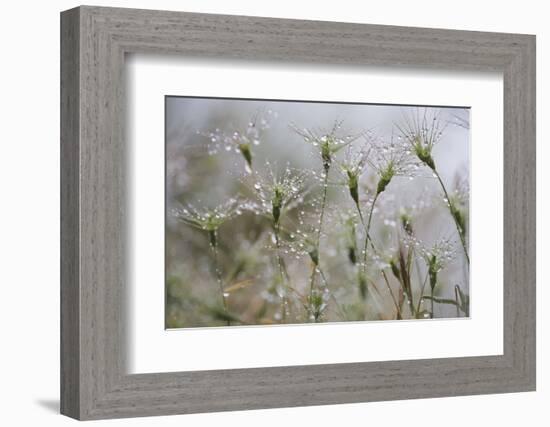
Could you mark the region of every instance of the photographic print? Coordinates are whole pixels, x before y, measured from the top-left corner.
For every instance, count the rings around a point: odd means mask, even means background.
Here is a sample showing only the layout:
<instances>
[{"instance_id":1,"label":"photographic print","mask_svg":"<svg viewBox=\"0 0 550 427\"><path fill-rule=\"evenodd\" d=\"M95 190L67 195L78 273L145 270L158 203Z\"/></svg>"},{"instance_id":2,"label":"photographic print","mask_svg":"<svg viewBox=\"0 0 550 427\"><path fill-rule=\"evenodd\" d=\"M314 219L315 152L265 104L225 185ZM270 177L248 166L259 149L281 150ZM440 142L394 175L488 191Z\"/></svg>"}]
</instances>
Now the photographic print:
<instances>
[{"instance_id":1,"label":"photographic print","mask_svg":"<svg viewBox=\"0 0 550 427\"><path fill-rule=\"evenodd\" d=\"M182 328L398 320L426 320L470 317L469 251L470 111L468 107L393 105L284 100L236 99L171 96L165 97L165 279L165 328Z\"/></svg>"}]
</instances>

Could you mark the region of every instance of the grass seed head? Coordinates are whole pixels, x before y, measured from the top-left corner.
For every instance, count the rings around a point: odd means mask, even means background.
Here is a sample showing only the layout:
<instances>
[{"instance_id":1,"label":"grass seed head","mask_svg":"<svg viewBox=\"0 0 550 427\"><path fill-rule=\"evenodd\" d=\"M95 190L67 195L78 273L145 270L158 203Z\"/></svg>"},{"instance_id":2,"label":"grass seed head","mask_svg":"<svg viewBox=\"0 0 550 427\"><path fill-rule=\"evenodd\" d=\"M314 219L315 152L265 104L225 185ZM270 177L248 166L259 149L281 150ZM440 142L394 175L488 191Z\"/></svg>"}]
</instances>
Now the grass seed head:
<instances>
[{"instance_id":1,"label":"grass seed head","mask_svg":"<svg viewBox=\"0 0 550 427\"><path fill-rule=\"evenodd\" d=\"M326 310L328 306L328 300L330 297L330 292L328 288L320 289L316 288L308 295L307 299L307 303L305 307L309 315L309 320L313 322L318 322L322 319L323 315Z\"/></svg>"},{"instance_id":2,"label":"grass seed head","mask_svg":"<svg viewBox=\"0 0 550 427\"><path fill-rule=\"evenodd\" d=\"M447 202L450 212L458 227L461 237L465 240L466 232L466 221L468 206L469 185L465 176L458 175L455 179L454 188L453 192L449 196L449 200L444 199Z\"/></svg>"},{"instance_id":3,"label":"grass seed head","mask_svg":"<svg viewBox=\"0 0 550 427\"><path fill-rule=\"evenodd\" d=\"M433 290L437 284L438 274L455 256L455 245L448 239L444 238L437 241L430 249L422 248L421 253L428 268L428 273L431 289Z\"/></svg>"},{"instance_id":4,"label":"grass seed head","mask_svg":"<svg viewBox=\"0 0 550 427\"><path fill-rule=\"evenodd\" d=\"M376 171L378 176L378 180L376 188L376 195L383 193L395 176L404 176L413 177L416 172L417 166L410 154L410 150L407 144L397 141L392 135L389 141L382 139L373 140L373 153L369 159L369 163Z\"/></svg>"},{"instance_id":5,"label":"grass seed head","mask_svg":"<svg viewBox=\"0 0 550 427\"><path fill-rule=\"evenodd\" d=\"M320 128L316 129L312 128L301 128L292 123L290 127L293 131L300 136L307 143L317 148L320 156L325 174L327 174L333 162L335 154L352 143L363 135L362 133L354 134L346 132L342 128L342 121L336 120L330 129L326 129Z\"/></svg>"},{"instance_id":6,"label":"grass seed head","mask_svg":"<svg viewBox=\"0 0 550 427\"><path fill-rule=\"evenodd\" d=\"M415 233L414 232L412 225L412 220L410 216L406 211L402 211L400 215L400 221L403 228L408 235L411 236Z\"/></svg>"},{"instance_id":7,"label":"grass seed head","mask_svg":"<svg viewBox=\"0 0 550 427\"><path fill-rule=\"evenodd\" d=\"M402 122L398 127L400 134L399 138L406 141L410 145L413 152L420 161L434 171L436 171L436 166L432 154L433 147L441 140L446 125L439 119L440 113L432 109L424 108L417 108L414 112L404 115Z\"/></svg>"},{"instance_id":8,"label":"grass seed head","mask_svg":"<svg viewBox=\"0 0 550 427\"><path fill-rule=\"evenodd\" d=\"M272 120L277 117L277 113L271 110L258 110L250 119L244 127L242 124L229 126L228 130L223 130L216 128L212 130L204 131L198 130L197 134L207 138L209 144L208 151L211 154L215 154L220 151L225 152L235 152L240 154L244 158L247 172L251 171L253 158L252 151L252 147L259 145L265 137L264 132L270 128Z\"/></svg>"},{"instance_id":9,"label":"grass seed head","mask_svg":"<svg viewBox=\"0 0 550 427\"><path fill-rule=\"evenodd\" d=\"M380 176L378 181L376 193L377 195L383 192L389 184L395 175L394 165L392 161L389 161L385 166L380 172Z\"/></svg>"},{"instance_id":10,"label":"grass seed head","mask_svg":"<svg viewBox=\"0 0 550 427\"><path fill-rule=\"evenodd\" d=\"M355 144L347 146L344 160L339 163L341 173L348 188L351 197L355 204L359 206L359 182L361 177L364 173L366 168L368 158L370 151L370 147L367 140L359 150L354 150L354 146Z\"/></svg>"},{"instance_id":11,"label":"grass seed head","mask_svg":"<svg viewBox=\"0 0 550 427\"><path fill-rule=\"evenodd\" d=\"M237 198L233 198L212 208L198 208L190 204L180 206L173 210L173 217L190 226L210 232L214 232L223 224L241 214L243 203L241 199Z\"/></svg>"},{"instance_id":12,"label":"grass seed head","mask_svg":"<svg viewBox=\"0 0 550 427\"><path fill-rule=\"evenodd\" d=\"M391 270L393 274L399 282L401 279L401 275L400 270L395 260L395 259L391 258L390 263Z\"/></svg>"},{"instance_id":13,"label":"grass seed head","mask_svg":"<svg viewBox=\"0 0 550 427\"><path fill-rule=\"evenodd\" d=\"M256 213L269 215L275 225L279 224L283 213L296 207L303 203L303 198L307 192L306 183L307 176L305 172L296 170L287 165L282 171L278 171L276 166L266 161L262 172L254 171L245 184L251 189L258 199L259 204L253 209Z\"/></svg>"}]
</instances>

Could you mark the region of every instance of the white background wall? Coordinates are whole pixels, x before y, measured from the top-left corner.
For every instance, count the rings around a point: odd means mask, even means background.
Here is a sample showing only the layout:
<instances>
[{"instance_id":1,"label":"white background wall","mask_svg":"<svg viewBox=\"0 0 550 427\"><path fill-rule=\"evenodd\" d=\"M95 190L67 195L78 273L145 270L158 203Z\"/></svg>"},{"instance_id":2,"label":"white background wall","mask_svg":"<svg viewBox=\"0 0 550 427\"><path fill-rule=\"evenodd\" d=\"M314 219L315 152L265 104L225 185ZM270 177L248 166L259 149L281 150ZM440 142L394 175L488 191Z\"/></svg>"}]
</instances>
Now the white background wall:
<instances>
[{"instance_id":1,"label":"white background wall","mask_svg":"<svg viewBox=\"0 0 550 427\"><path fill-rule=\"evenodd\" d=\"M67 425L73 421L58 415L59 303L59 11L76 6L79 2L58 0L49 2L13 1L2 4L1 26L2 60L0 67L0 271L0 361L3 371L0 376L0 421L5 426L32 425L48 426ZM550 160L548 147L542 142L549 137L550 125L543 120L550 115L548 79L550 72L550 30L545 2L533 0L513 1L471 1L450 2L424 0L376 1L339 0L334 2L283 0L261 1L257 0L117 1L95 1L99 5L310 19L537 34L538 76L538 260L538 392L528 393L300 408L110 421L109 425L131 426L166 425L209 426L274 426L313 425L317 427L339 425L405 425L409 427L433 425L456 426L477 425L483 422L501 426L545 426L550 424L550 415L545 407L550 401L550 371L547 363L550 340L548 329L550 318L545 301L550 295L544 284L550 279L543 266L549 254L544 244L549 235L545 217L549 218L548 187L543 184L550 179L550 170L543 165Z\"/></svg>"}]
</instances>

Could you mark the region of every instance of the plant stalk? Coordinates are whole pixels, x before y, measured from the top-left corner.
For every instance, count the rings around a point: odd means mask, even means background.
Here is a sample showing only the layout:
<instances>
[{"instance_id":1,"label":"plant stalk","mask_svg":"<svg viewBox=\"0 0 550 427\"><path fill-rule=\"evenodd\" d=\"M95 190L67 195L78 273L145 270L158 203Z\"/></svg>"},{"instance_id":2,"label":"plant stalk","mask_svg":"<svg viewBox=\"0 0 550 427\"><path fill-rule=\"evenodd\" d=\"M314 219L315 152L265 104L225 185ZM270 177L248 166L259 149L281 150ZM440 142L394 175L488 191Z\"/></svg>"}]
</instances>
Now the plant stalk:
<instances>
[{"instance_id":1,"label":"plant stalk","mask_svg":"<svg viewBox=\"0 0 550 427\"><path fill-rule=\"evenodd\" d=\"M310 284L310 295L311 297L314 288L315 280L315 275L316 271L320 264L320 241L322 232L322 228L324 216L326 205L327 196L328 180L329 167L325 167L325 174L323 184L323 196L321 206L320 216L318 225L317 234L316 245L317 261L313 267L311 275Z\"/></svg>"},{"instance_id":2,"label":"plant stalk","mask_svg":"<svg viewBox=\"0 0 550 427\"><path fill-rule=\"evenodd\" d=\"M431 303L431 307L430 318L433 319L434 317L434 287L432 287L431 290L431 297L430 299Z\"/></svg>"},{"instance_id":3,"label":"plant stalk","mask_svg":"<svg viewBox=\"0 0 550 427\"><path fill-rule=\"evenodd\" d=\"M457 318L460 317L460 310L459 299L458 290L456 286L455 286L454 290L455 294L456 306L456 316Z\"/></svg>"},{"instance_id":4,"label":"plant stalk","mask_svg":"<svg viewBox=\"0 0 550 427\"><path fill-rule=\"evenodd\" d=\"M277 222L274 227L274 231L276 243L276 251L277 261L279 272L281 284L283 288L283 295L281 305L281 316L282 323L286 323L286 300L287 302L286 295L287 289L285 279L283 266L282 259L280 251L279 228L279 223Z\"/></svg>"},{"instance_id":5,"label":"plant stalk","mask_svg":"<svg viewBox=\"0 0 550 427\"><path fill-rule=\"evenodd\" d=\"M376 202L380 193L377 193L373 200L370 210L367 223L366 230L365 243L363 255L363 267L366 274L367 252L368 246L370 238L370 230L373 212ZM372 246L372 242L371 240L371 244Z\"/></svg>"},{"instance_id":6,"label":"plant stalk","mask_svg":"<svg viewBox=\"0 0 550 427\"><path fill-rule=\"evenodd\" d=\"M423 284L421 288L420 297L418 301L417 306L416 312L419 313L420 311L420 306L424 297L424 293L425 287L427 283L428 277L428 272L427 272L424 279Z\"/></svg>"},{"instance_id":7,"label":"plant stalk","mask_svg":"<svg viewBox=\"0 0 550 427\"><path fill-rule=\"evenodd\" d=\"M216 278L220 291L223 307L226 314L228 314L228 310L227 301L225 295L222 275L219 263L218 249L217 238L217 230L212 230L210 236L210 242L213 253L214 269L215 267ZM231 323L229 319L227 320L227 324L229 327Z\"/></svg>"},{"instance_id":8,"label":"plant stalk","mask_svg":"<svg viewBox=\"0 0 550 427\"><path fill-rule=\"evenodd\" d=\"M326 169L323 184L323 195L320 215L318 231L317 236L317 250L319 254L320 244L320 240L322 231L322 227L324 216L325 209L326 205L327 196L328 182L328 175L329 169Z\"/></svg>"},{"instance_id":9,"label":"plant stalk","mask_svg":"<svg viewBox=\"0 0 550 427\"><path fill-rule=\"evenodd\" d=\"M365 242L365 247L363 253L363 271L366 276L367 249L369 242L374 252L377 253L376 248L370 236L370 228L373 212L374 206L380 193L377 193L374 199L369 213L367 225L365 225L364 218L358 204L356 204L361 221L366 233ZM395 307L397 311L397 316L398 320L402 320L402 314L386 274L382 269L381 272Z\"/></svg>"}]
</instances>

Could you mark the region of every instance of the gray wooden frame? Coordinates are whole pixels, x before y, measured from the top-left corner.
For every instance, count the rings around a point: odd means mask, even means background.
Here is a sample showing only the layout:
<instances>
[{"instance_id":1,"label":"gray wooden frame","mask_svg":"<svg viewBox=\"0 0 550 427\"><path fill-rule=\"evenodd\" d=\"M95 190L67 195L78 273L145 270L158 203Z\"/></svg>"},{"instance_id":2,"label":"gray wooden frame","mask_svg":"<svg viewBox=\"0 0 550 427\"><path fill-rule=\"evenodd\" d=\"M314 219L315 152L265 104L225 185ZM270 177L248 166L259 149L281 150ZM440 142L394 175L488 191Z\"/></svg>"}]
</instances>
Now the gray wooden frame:
<instances>
[{"instance_id":1,"label":"gray wooden frame","mask_svg":"<svg viewBox=\"0 0 550 427\"><path fill-rule=\"evenodd\" d=\"M84 6L61 13L61 413L79 419L92 419L267 408L535 390L535 36L233 16L91 7ZM126 272L124 94L124 54L135 52L164 53L191 56L254 59L357 66L364 65L413 66L455 70L490 70L504 73L504 355L498 356L435 359L211 371L128 375L125 370L125 292Z\"/></svg>"}]
</instances>

